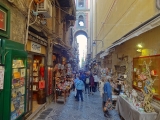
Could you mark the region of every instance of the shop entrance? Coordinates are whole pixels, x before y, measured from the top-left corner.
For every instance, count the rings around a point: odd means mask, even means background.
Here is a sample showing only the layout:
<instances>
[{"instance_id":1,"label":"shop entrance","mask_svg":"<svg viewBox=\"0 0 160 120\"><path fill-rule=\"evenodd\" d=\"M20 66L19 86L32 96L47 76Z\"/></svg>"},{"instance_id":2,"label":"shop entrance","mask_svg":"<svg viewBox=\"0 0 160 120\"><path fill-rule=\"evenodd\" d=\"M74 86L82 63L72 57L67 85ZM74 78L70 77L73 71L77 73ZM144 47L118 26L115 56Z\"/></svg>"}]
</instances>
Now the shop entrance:
<instances>
[{"instance_id":1,"label":"shop entrance","mask_svg":"<svg viewBox=\"0 0 160 120\"><path fill-rule=\"evenodd\" d=\"M43 89L42 88L44 87L45 89L45 84L43 84L43 82L42 83L42 86L39 85L39 82L44 80L45 73L44 56L38 55L30 55L32 54L28 55L28 59L27 76L27 98L26 102L27 100L26 110L28 113L27 117L28 116L37 110L42 104L46 102L45 99L45 95L43 100L38 97L39 93L42 91L42 95L45 90ZM40 92L40 87L41 89L41 90Z\"/></svg>"}]
</instances>

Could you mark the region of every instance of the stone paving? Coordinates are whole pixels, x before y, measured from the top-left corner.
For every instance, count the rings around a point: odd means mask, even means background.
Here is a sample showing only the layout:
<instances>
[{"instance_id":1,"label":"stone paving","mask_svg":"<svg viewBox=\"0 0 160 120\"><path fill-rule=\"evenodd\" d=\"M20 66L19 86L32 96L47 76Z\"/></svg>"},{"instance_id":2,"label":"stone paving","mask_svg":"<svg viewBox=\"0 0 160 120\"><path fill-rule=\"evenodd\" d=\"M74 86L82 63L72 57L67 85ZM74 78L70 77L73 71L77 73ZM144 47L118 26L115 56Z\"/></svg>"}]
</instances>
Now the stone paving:
<instances>
[{"instance_id":1,"label":"stone paving","mask_svg":"<svg viewBox=\"0 0 160 120\"><path fill-rule=\"evenodd\" d=\"M75 101L74 94L74 92L71 92L69 97L68 97L66 102L65 104L61 103L54 103L54 102L49 105L41 114L34 119L37 120L106 120L106 118L104 116L102 109L102 98L100 96L99 92L95 92L94 95L90 95L88 96L87 94L83 94L84 98L84 101Z\"/></svg>"}]
</instances>

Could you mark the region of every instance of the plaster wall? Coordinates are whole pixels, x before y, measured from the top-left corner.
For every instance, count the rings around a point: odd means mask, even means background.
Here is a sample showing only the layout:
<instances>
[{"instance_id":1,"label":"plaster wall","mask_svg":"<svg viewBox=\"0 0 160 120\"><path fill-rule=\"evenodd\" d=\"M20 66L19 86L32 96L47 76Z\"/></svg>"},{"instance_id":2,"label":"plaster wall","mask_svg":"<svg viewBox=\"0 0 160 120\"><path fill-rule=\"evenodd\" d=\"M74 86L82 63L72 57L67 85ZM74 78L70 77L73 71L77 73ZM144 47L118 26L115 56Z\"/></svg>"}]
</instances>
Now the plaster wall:
<instances>
[{"instance_id":1,"label":"plaster wall","mask_svg":"<svg viewBox=\"0 0 160 120\"><path fill-rule=\"evenodd\" d=\"M159 36L160 30L160 26L151 30L136 37L120 45L115 47L115 51L113 52L108 56L103 59L103 63L106 63L101 67L105 67L112 68L113 72L115 68L114 66L117 65L126 65L126 62L122 60L121 60L117 58L121 58L123 56L128 56L128 65L127 63L129 74L129 83L132 84L132 80L133 64L133 58L135 57L146 56L155 55L159 55L160 53L160 35ZM137 44L140 43L143 45L142 52L137 52ZM107 62L110 60L112 60L111 62Z\"/></svg>"},{"instance_id":2,"label":"plaster wall","mask_svg":"<svg viewBox=\"0 0 160 120\"><path fill-rule=\"evenodd\" d=\"M151 18L156 15L159 11L156 7L156 1L154 0L112 0L108 1L104 0L98 0L96 5L97 9L97 19L96 17L97 23L96 21L97 25L94 29L97 29L96 33L97 39L102 40L103 40L104 44L104 47L101 47L101 45L98 45L97 52L102 51L100 50L105 49L108 47L114 42L122 37L130 31L147 20Z\"/></svg>"}]
</instances>

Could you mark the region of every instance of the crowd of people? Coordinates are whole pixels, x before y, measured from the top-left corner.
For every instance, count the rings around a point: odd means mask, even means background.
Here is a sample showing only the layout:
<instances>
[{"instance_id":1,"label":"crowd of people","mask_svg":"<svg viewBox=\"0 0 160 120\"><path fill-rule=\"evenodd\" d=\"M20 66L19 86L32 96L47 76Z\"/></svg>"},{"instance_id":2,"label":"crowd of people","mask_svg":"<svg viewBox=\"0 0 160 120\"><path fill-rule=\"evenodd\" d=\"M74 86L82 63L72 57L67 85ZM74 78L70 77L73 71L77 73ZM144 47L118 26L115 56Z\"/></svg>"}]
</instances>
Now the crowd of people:
<instances>
[{"instance_id":1,"label":"crowd of people","mask_svg":"<svg viewBox=\"0 0 160 120\"><path fill-rule=\"evenodd\" d=\"M102 108L104 108L108 102L112 103L112 95L113 89L115 89L118 87L115 87L115 83L113 81L111 76L110 76L107 72L105 76L99 76L95 73L93 73L90 71L85 72L81 71L80 73L76 73L75 76L73 87L73 89L75 92L75 100L77 101L82 100L80 101L84 101L83 96L83 92L89 96L90 95L94 95L94 92L99 91L100 93L101 98L102 96ZM106 110L104 113L105 117L106 116L108 112Z\"/></svg>"},{"instance_id":2,"label":"crowd of people","mask_svg":"<svg viewBox=\"0 0 160 120\"><path fill-rule=\"evenodd\" d=\"M76 73L75 76L73 87L75 91L75 97L78 102L79 100L79 96L81 99L81 101L83 101L83 97L82 93L84 90L85 94L89 95L93 95L98 89L99 78L96 73L93 73L92 75L92 73L88 71L89 72L84 72Z\"/></svg>"}]
</instances>

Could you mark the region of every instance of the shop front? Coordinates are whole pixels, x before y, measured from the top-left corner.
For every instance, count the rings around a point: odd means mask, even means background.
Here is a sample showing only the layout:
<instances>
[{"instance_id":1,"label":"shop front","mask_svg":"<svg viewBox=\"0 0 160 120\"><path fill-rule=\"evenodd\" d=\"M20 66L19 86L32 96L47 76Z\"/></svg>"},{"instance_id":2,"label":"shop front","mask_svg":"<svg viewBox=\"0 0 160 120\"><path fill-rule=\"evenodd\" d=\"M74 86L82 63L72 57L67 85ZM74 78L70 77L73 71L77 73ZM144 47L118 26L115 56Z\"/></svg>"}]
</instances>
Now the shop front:
<instances>
[{"instance_id":1,"label":"shop front","mask_svg":"<svg viewBox=\"0 0 160 120\"><path fill-rule=\"evenodd\" d=\"M55 92L54 97L54 99L56 102L59 101L65 102L68 95L69 95L71 86L72 86L72 80L73 82L72 74L72 70L71 65L68 61L69 57L67 56L66 55L65 51L61 51L61 48L59 48L55 47L53 50L53 63L54 67L53 70L53 74L54 94ZM57 52L60 51L62 52Z\"/></svg>"},{"instance_id":2,"label":"shop front","mask_svg":"<svg viewBox=\"0 0 160 120\"><path fill-rule=\"evenodd\" d=\"M46 82L47 77L46 72L47 74L46 61L46 53L47 41L39 36L38 36L31 32L29 32L29 39L27 43L28 60L27 75L27 105L26 110L28 113L28 115L34 112L41 107L42 104L43 106L45 102L46 104L46 90L47 92L46 85L47 80ZM49 74L50 74L50 72L48 73Z\"/></svg>"},{"instance_id":3,"label":"shop front","mask_svg":"<svg viewBox=\"0 0 160 120\"><path fill-rule=\"evenodd\" d=\"M159 44L160 46L159 36L160 26L158 26L152 29L151 29L146 32L142 33L137 36L130 39L129 38L126 37L126 41L121 44L116 45L111 48L116 48L111 53L109 49L109 54L112 54L110 66L114 70L112 78L115 83L118 82L118 87L120 84L119 90L124 91L120 96L118 100L117 107L117 109L121 116L125 119L138 119L136 120L143 119L148 119L159 120L160 118L160 113L159 115L160 107L159 109L160 101L160 76L160 71L159 67L160 63L160 53ZM147 23L149 24L139 27L138 30L134 34L139 32L140 33L143 28L144 30L146 26L151 24ZM106 61L109 60L109 55L105 57L107 57ZM129 115L126 114L129 110L131 114ZM125 108L123 107L126 106ZM133 109L130 108L132 107ZM136 117L138 116L139 118Z\"/></svg>"}]
</instances>

